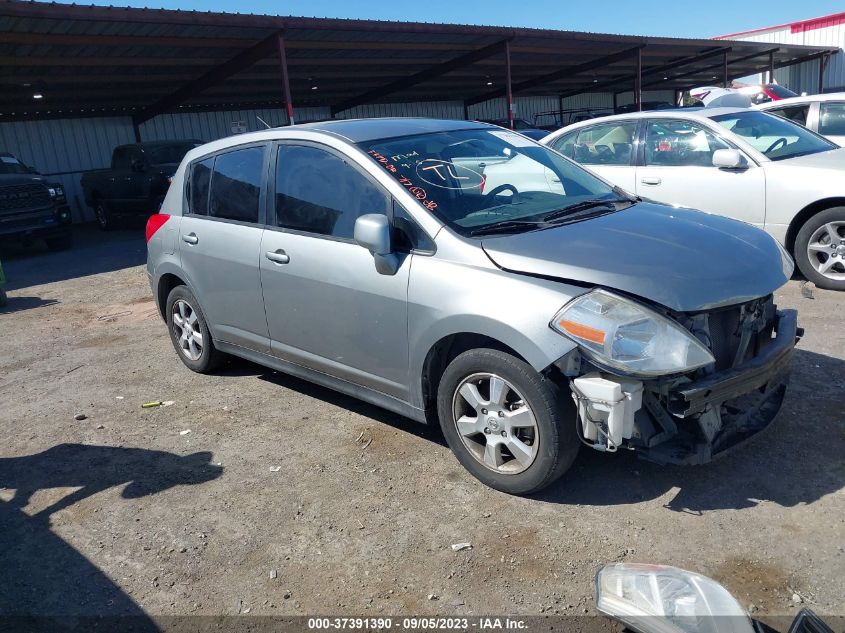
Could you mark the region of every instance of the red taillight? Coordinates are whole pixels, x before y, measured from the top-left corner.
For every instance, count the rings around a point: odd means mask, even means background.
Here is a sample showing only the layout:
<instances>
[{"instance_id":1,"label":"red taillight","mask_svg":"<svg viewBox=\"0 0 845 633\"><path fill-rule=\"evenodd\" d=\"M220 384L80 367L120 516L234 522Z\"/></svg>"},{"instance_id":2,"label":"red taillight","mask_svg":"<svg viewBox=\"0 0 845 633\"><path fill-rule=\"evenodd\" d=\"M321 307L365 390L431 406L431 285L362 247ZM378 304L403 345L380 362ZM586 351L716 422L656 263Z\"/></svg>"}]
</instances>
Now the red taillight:
<instances>
[{"instance_id":1,"label":"red taillight","mask_svg":"<svg viewBox=\"0 0 845 633\"><path fill-rule=\"evenodd\" d=\"M158 230L167 222L170 217L169 215L159 213L150 216L146 224L146 229L145 233L146 241L148 243Z\"/></svg>"},{"instance_id":2,"label":"red taillight","mask_svg":"<svg viewBox=\"0 0 845 633\"><path fill-rule=\"evenodd\" d=\"M479 194L483 194L486 183L486 175L482 175Z\"/></svg>"}]
</instances>

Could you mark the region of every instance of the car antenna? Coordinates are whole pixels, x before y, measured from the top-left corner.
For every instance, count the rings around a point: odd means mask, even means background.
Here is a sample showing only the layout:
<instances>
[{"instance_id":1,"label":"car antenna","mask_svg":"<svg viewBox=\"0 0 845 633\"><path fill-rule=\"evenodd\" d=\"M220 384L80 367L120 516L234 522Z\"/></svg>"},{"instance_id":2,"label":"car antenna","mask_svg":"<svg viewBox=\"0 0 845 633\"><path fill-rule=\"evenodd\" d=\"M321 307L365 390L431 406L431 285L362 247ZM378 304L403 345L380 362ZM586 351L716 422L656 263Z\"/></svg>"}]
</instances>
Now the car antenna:
<instances>
[{"instance_id":1,"label":"car antenna","mask_svg":"<svg viewBox=\"0 0 845 633\"><path fill-rule=\"evenodd\" d=\"M257 115L255 115L259 122L260 122L268 129L272 128L271 127L270 125L259 116Z\"/></svg>"}]
</instances>

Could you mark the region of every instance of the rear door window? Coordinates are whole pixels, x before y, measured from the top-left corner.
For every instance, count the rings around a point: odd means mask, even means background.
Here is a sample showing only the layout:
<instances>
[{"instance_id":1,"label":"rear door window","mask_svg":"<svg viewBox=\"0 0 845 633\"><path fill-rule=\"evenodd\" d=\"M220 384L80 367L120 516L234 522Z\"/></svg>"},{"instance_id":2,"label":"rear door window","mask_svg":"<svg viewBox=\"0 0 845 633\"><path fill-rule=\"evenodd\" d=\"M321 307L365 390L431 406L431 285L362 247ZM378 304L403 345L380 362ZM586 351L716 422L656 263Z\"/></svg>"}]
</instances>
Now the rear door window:
<instances>
[{"instance_id":1,"label":"rear door window","mask_svg":"<svg viewBox=\"0 0 845 633\"><path fill-rule=\"evenodd\" d=\"M806 124L810 107L808 103L804 105L796 105L777 108L773 108L766 110L768 112L789 120L791 120L801 125L807 126Z\"/></svg>"},{"instance_id":2,"label":"rear door window","mask_svg":"<svg viewBox=\"0 0 845 633\"><path fill-rule=\"evenodd\" d=\"M822 102L820 106L819 133L823 135L838 136L845 136L845 102Z\"/></svg>"},{"instance_id":3,"label":"rear door window","mask_svg":"<svg viewBox=\"0 0 845 633\"><path fill-rule=\"evenodd\" d=\"M637 122L629 121L603 124L583 128L578 134L573 150L573 159L580 163L590 165L630 165L634 139L637 127Z\"/></svg>"},{"instance_id":4,"label":"rear door window","mask_svg":"<svg viewBox=\"0 0 845 633\"><path fill-rule=\"evenodd\" d=\"M264 147L249 147L221 154L215 157L210 187L208 216L218 218L253 223L258 223L259 216L262 175L264 164Z\"/></svg>"}]
</instances>

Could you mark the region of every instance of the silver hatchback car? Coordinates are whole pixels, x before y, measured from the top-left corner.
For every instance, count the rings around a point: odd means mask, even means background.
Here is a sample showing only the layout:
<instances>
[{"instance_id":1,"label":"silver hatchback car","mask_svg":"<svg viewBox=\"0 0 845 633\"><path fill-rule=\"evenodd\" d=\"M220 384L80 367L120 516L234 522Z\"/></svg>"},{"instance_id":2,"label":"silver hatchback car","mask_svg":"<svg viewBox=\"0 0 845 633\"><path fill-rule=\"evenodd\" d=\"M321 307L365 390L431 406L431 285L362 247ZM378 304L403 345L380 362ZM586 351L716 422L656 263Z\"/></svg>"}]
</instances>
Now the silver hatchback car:
<instances>
[{"instance_id":1,"label":"silver hatchback car","mask_svg":"<svg viewBox=\"0 0 845 633\"><path fill-rule=\"evenodd\" d=\"M661 463L691 464L709 461L768 426L782 405L789 361L799 335L795 311L777 311L771 296L793 273L791 257L764 231L726 218L646 202L606 183L555 151L502 128L474 122L415 119L375 119L307 124L226 138L189 151L176 173L160 212L147 222L148 275L178 356L192 371L211 372L229 353L335 389L423 422L437 422L458 460L483 483L508 493L527 494L551 484L569 468L582 444L607 453L624 448Z\"/></svg>"}]
</instances>

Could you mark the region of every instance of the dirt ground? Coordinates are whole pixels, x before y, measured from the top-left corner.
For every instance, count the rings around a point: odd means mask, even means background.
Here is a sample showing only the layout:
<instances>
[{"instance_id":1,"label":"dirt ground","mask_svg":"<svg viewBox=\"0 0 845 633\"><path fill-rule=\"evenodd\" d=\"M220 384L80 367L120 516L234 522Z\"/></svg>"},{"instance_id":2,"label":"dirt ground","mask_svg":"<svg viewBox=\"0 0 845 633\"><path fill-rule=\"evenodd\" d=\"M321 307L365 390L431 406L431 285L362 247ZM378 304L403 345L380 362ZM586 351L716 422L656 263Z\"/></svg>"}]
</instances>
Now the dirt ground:
<instances>
[{"instance_id":1,"label":"dirt ground","mask_svg":"<svg viewBox=\"0 0 845 633\"><path fill-rule=\"evenodd\" d=\"M797 307L806 334L794 358L792 382L783 411L768 433L720 462L693 468L657 467L626 453L609 455L583 449L573 469L553 488L534 498L510 497L482 486L460 467L436 432L371 406L247 362L235 361L215 376L193 375L177 358L153 303L144 270L145 246L136 229L102 235L83 228L72 251L56 254L37 249L3 254L11 303L0 311L0 590L0 613L79 614L444 614L593 614L593 578L599 566L614 561L668 563L716 577L759 616L787 615L806 605L823 614L845 614L845 295L816 289L809 299L794 280L776 294L780 307ZM172 401L171 406L143 409L143 402ZM455 552L450 545L469 541L473 548Z\"/></svg>"}]
</instances>

